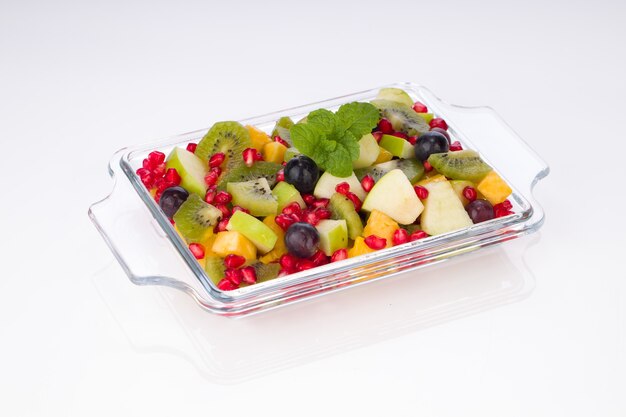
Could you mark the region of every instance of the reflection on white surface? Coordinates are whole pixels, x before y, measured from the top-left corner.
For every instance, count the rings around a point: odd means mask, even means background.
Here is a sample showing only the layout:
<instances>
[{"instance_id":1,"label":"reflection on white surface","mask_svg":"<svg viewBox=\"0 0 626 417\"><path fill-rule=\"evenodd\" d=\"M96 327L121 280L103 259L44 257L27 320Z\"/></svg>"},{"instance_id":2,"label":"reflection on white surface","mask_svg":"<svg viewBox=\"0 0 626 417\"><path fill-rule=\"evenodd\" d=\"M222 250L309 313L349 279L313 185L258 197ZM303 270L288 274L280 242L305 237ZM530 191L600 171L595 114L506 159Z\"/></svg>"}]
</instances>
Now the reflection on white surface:
<instances>
[{"instance_id":1,"label":"reflection on white surface","mask_svg":"<svg viewBox=\"0 0 626 417\"><path fill-rule=\"evenodd\" d=\"M142 353L165 353L178 356L192 363L204 377L216 383L235 383L385 340L516 301L529 295L534 285L533 275L523 263L523 253L540 239L538 234L449 260L443 263L384 280L238 320L216 316L201 310L186 294L166 288L133 287L114 264L94 276L94 282L108 307L136 350Z\"/></svg>"}]
</instances>

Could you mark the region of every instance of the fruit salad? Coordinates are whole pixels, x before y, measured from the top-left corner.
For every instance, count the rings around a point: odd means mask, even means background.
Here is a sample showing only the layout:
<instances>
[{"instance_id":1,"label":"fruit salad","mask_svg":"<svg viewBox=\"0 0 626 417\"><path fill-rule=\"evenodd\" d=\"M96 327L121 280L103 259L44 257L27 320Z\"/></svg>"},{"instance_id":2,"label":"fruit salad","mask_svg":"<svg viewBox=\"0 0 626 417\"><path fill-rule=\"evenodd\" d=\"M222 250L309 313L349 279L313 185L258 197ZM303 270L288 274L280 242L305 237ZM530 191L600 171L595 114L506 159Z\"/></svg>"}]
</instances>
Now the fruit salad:
<instances>
[{"instance_id":1,"label":"fruit salad","mask_svg":"<svg viewBox=\"0 0 626 417\"><path fill-rule=\"evenodd\" d=\"M449 132L445 120L435 116L422 102L414 102L404 90L384 87L372 102L355 102L344 104L335 111L319 108L296 122L288 117L279 118L271 132L229 121L215 123L199 142L175 148L167 155L158 151L151 152L136 173L217 288L227 291L411 242L456 231L476 224L512 214L511 187L473 150L467 149Z\"/></svg>"}]
</instances>

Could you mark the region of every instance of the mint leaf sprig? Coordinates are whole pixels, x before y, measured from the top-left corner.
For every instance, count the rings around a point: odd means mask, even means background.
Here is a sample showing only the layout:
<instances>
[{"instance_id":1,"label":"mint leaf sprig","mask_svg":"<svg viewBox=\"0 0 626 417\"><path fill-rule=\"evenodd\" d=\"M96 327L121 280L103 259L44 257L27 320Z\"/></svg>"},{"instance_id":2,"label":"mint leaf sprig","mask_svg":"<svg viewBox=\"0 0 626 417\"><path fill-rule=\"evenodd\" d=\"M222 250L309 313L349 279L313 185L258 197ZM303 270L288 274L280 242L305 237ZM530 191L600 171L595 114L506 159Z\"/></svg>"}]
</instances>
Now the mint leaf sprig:
<instances>
[{"instance_id":1,"label":"mint leaf sprig","mask_svg":"<svg viewBox=\"0 0 626 417\"><path fill-rule=\"evenodd\" d=\"M338 177L349 177L352 172L352 161L358 159L360 150L358 142L365 134L370 133L379 121L379 112L376 107L368 103L352 102L343 105L334 113L328 110L322 109L311 112L307 117L307 122L303 124L296 124L290 128L291 138L295 146L299 151L313 159L320 168Z\"/></svg>"}]
</instances>

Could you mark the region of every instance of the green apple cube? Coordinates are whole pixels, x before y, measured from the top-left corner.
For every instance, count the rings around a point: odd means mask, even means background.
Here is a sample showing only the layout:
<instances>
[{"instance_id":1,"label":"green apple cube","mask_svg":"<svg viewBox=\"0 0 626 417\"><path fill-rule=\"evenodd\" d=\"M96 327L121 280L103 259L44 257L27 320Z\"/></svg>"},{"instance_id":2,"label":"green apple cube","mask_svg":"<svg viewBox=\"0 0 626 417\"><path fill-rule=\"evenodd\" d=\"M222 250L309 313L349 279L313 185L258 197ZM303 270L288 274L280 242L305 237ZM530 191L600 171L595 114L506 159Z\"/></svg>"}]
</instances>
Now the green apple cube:
<instances>
[{"instance_id":1,"label":"green apple cube","mask_svg":"<svg viewBox=\"0 0 626 417\"><path fill-rule=\"evenodd\" d=\"M255 217L242 211L236 211L230 219L227 226L227 230L232 231L236 231L240 233L251 241L261 253L266 253L273 249L278 239L278 237L272 229Z\"/></svg>"},{"instance_id":2,"label":"green apple cube","mask_svg":"<svg viewBox=\"0 0 626 417\"><path fill-rule=\"evenodd\" d=\"M278 203L278 212L281 212L285 207L293 202L297 202L301 208L305 208L306 204L302 198L299 192L293 185L283 181L277 183L272 192L272 194L276 199Z\"/></svg>"},{"instance_id":3,"label":"green apple cube","mask_svg":"<svg viewBox=\"0 0 626 417\"><path fill-rule=\"evenodd\" d=\"M404 90L397 88L381 88L376 98L382 100L386 100L403 104L412 107L414 104L414 102L408 94Z\"/></svg>"},{"instance_id":4,"label":"green apple cube","mask_svg":"<svg viewBox=\"0 0 626 417\"><path fill-rule=\"evenodd\" d=\"M384 134L382 137L379 144L380 146L388 151L393 155L400 158L407 159L411 158L415 158L414 146L410 144L407 140L396 136Z\"/></svg>"},{"instance_id":5,"label":"green apple cube","mask_svg":"<svg viewBox=\"0 0 626 417\"><path fill-rule=\"evenodd\" d=\"M374 137L371 133L370 133L363 136L358 143L360 148L359 157L357 160L353 161L353 168L356 169L367 167L373 164L378 157L380 150L378 143Z\"/></svg>"},{"instance_id":6,"label":"green apple cube","mask_svg":"<svg viewBox=\"0 0 626 417\"><path fill-rule=\"evenodd\" d=\"M420 117L424 119L426 123L430 123L434 117L434 114L430 113L417 113Z\"/></svg>"},{"instance_id":7,"label":"green apple cube","mask_svg":"<svg viewBox=\"0 0 626 417\"><path fill-rule=\"evenodd\" d=\"M208 169L207 165L198 157L194 154L184 149L175 147L166 160L166 169L175 168L181 178L180 186L189 192L194 193L204 198L206 193L206 186L204 178L207 173Z\"/></svg>"},{"instance_id":8,"label":"green apple cube","mask_svg":"<svg viewBox=\"0 0 626 417\"><path fill-rule=\"evenodd\" d=\"M415 222L418 216L422 213L423 205L417 196L412 185L404 173L399 169L394 169L386 174L376 182L363 203L362 209L369 212L376 210L382 212L400 224L407 225Z\"/></svg>"},{"instance_id":9,"label":"green apple cube","mask_svg":"<svg viewBox=\"0 0 626 417\"><path fill-rule=\"evenodd\" d=\"M321 220L316 227L320 236L319 248L328 256L332 256L333 253L339 249L347 248L348 244L348 232L346 220Z\"/></svg>"},{"instance_id":10,"label":"green apple cube","mask_svg":"<svg viewBox=\"0 0 626 417\"><path fill-rule=\"evenodd\" d=\"M357 196L362 202L366 195L366 194L361 185L359 180L353 172L350 177L343 178L334 176L328 172L324 172L317 183L313 193L316 198L329 198L336 193L336 186L343 182L347 182L350 187L350 191L357 195Z\"/></svg>"}]
</instances>

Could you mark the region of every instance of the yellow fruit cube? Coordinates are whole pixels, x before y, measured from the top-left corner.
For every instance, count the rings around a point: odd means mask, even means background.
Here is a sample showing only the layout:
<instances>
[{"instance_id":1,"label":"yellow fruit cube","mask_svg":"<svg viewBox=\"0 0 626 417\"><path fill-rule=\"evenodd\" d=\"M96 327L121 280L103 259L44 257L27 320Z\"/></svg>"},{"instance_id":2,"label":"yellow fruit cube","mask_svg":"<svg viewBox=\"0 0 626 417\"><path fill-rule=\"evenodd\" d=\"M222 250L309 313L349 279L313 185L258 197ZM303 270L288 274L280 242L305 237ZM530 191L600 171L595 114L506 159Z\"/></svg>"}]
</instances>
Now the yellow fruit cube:
<instances>
[{"instance_id":1,"label":"yellow fruit cube","mask_svg":"<svg viewBox=\"0 0 626 417\"><path fill-rule=\"evenodd\" d=\"M508 185L495 171L491 171L485 177L476 187L478 192L479 192L493 205L501 203L508 198L512 191L512 190Z\"/></svg>"},{"instance_id":2,"label":"yellow fruit cube","mask_svg":"<svg viewBox=\"0 0 626 417\"><path fill-rule=\"evenodd\" d=\"M348 257L350 258L354 257L373 252L375 252L375 249L370 248L365 242L364 238L362 236L358 236L355 241L353 247L348 250Z\"/></svg>"},{"instance_id":3,"label":"yellow fruit cube","mask_svg":"<svg viewBox=\"0 0 626 417\"><path fill-rule=\"evenodd\" d=\"M211 249L213 253L220 257L225 257L230 254L234 254L242 256L248 260L256 260L257 248L253 243L240 233L236 231L224 231L217 234Z\"/></svg>"},{"instance_id":4,"label":"yellow fruit cube","mask_svg":"<svg viewBox=\"0 0 626 417\"><path fill-rule=\"evenodd\" d=\"M386 247L392 247L392 240L394 232L399 229L398 223L384 213L377 210L373 210L368 219L362 235L365 237L372 235L376 235L376 236L387 240Z\"/></svg>"},{"instance_id":5,"label":"yellow fruit cube","mask_svg":"<svg viewBox=\"0 0 626 417\"><path fill-rule=\"evenodd\" d=\"M275 216L267 216L263 221L277 236L278 238L274 247L271 251L261 257L260 260L262 263L267 264L278 260L280 257L288 252L284 240L284 232L280 226L275 222Z\"/></svg>"},{"instance_id":6,"label":"yellow fruit cube","mask_svg":"<svg viewBox=\"0 0 626 417\"><path fill-rule=\"evenodd\" d=\"M262 153L265 161L272 162L280 164L284 161L284 157L286 150L287 152L287 147L282 144L278 142L271 142L266 144L263 148Z\"/></svg>"},{"instance_id":7,"label":"yellow fruit cube","mask_svg":"<svg viewBox=\"0 0 626 417\"><path fill-rule=\"evenodd\" d=\"M386 149L379 146L379 153L377 158L374 162L374 164L377 164L386 162L390 161L393 157L393 155L387 150Z\"/></svg>"},{"instance_id":8,"label":"yellow fruit cube","mask_svg":"<svg viewBox=\"0 0 626 417\"><path fill-rule=\"evenodd\" d=\"M265 145L272 142L271 138L266 133L255 127L250 125L245 125L246 129L248 130L253 148L260 152Z\"/></svg>"}]
</instances>

